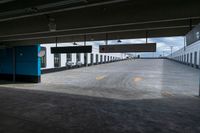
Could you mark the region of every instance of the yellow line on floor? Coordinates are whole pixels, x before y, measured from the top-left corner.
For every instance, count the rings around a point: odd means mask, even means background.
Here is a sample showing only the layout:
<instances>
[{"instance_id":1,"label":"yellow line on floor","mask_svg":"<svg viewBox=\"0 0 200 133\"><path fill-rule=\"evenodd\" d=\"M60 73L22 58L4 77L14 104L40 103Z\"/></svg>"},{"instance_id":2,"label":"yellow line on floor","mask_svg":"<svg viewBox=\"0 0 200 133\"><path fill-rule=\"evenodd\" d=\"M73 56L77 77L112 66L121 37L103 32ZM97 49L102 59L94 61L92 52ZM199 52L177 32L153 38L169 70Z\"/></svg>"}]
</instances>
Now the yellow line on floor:
<instances>
[{"instance_id":1,"label":"yellow line on floor","mask_svg":"<svg viewBox=\"0 0 200 133\"><path fill-rule=\"evenodd\" d=\"M164 96L172 96L172 93L171 93L167 91L160 93Z\"/></svg>"},{"instance_id":2,"label":"yellow line on floor","mask_svg":"<svg viewBox=\"0 0 200 133\"><path fill-rule=\"evenodd\" d=\"M98 76L97 75L96 80L101 80L105 78L107 76L103 75L102 76Z\"/></svg>"},{"instance_id":3,"label":"yellow line on floor","mask_svg":"<svg viewBox=\"0 0 200 133\"><path fill-rule=\"evenodd\" d=\"M134 77L133 80L134 82L138 82L144 79L141 77Z\"/></svg>"}]
</instances>

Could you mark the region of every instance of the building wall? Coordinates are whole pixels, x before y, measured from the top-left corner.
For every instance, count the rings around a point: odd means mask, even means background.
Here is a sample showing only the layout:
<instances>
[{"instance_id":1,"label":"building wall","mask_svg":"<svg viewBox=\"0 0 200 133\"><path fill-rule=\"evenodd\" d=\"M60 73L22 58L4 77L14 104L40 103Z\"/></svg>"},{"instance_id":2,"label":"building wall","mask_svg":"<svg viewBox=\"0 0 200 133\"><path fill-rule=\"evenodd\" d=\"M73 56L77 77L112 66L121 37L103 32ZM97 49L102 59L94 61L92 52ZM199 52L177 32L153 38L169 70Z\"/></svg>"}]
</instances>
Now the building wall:
<instances>
[{"instance_id":1,"label":"building wall","mask_svg":"<svg viewBox=\"0 0 200 133\"><path fill-rule=\"evenodd\" d=\"M54 68L54 54L51 54L51 47L55 47L57 45L53 44L42 44L41 47L45 47L46 49L46 67L41 69L49 69ZM123 54L104 54L100 53L99 54L99 50L98 47L93 46L92 52L93 56L93 62L94 64L97 63L96 60L96 54L98 54L98 63L100 63L100 55L102 55L103 56L103 60L101 61L105 62L104 57L106 55L106 62L107 60L107 56L111 56L117 58L115 59L119 58L117 59L123 58L122 55ZM66 55L67 54L61 54L61 67L65 67L66 65L67 60ZM76 63L77 62L76 57L76 53L73 53L72 56L72 62ZM87 61L89 65L91 62L91 53L88 53L87 56ZM81 61L83 65L84 63L84 53L81 53ZM59 44L58 47L61 46L72 46L74 45L64 44Z\"/></svg>"},{"instance_id":2,"label":"building wall","mask_svg":"<svg viewBox=\"0 0 200 133\"><path fill-rule=\"evenodd\" d=\"M198 68L200 65L200 41L198 41L194 43L173 53L173 54L168 56L168 58L172 59L179 62L189 65L193 67L194 67ZM197 53L197 57L195 59L195 52Z\"/></svg>"}]
</instances>

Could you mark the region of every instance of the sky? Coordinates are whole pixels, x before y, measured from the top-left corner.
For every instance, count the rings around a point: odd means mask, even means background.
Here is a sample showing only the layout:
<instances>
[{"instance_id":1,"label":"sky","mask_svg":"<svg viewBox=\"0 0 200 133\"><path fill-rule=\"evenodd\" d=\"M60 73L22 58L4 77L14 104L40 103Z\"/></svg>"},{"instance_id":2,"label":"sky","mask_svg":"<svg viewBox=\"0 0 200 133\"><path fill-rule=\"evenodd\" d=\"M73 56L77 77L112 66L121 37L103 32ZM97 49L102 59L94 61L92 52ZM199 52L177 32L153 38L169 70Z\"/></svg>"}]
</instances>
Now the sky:
<instances>
[{"instance_id":1,"label":"sky","mask_svg":"<svg viewBox=\"0 0 200 133\"><path fill-rule=\"evenodd\" d=\"M173 46L173 52L174 52L184 47L184 37L180 36L181 37L171 37L153 38L149 38L148 41L150 43L157 43L157 51L153 53L154 52L140 53L130 53L134 55L137 54L138 56L138 54L142 57L159 57L160 55L163 56L163 55L166 56L170 54L171 54L171 48L169 47ZM112 40L108 41L108 45L111 44L119 44L117 45L124 44L128 44L141 43L145 43L146 41L146 39L124 39L126 40L121 40L121 43L118 42L118 40ZM89 41L85 44L95 46L98 48L99 45L104 45L105 43L105 41ZM83 42L77 42L78 45L83 45Z\"/></svg>"},{"instance_id":2,"label":"sky","mask_svg":"<svg viewBox=\"0 0 200 133\"><path fill-rule=\"evenodd\" d=\"M166 56L170 54L171 54L171 48L169 47L173 46L173 52L174 52L184 47L184 37L164 37L160 38L149 38L148 41L150 43L157 43L157 52L153 53L152 52L148 53L137 53L136 54L140 54L141 57L153 57L151 56L157 57L164 54L164 56ZM121 40L121 43L118 42L118 40L114 40L108 41L108 45L111 44L128 44L141 43L145 43L146 41L146 39L128 39L124 40ZM105 44L105 41L100 41L96 42L87 42L87 44L92 45L96 45L96 46ZM134 54L136 53L134 53L132 53Z\"/></svg>"}]
</instances>

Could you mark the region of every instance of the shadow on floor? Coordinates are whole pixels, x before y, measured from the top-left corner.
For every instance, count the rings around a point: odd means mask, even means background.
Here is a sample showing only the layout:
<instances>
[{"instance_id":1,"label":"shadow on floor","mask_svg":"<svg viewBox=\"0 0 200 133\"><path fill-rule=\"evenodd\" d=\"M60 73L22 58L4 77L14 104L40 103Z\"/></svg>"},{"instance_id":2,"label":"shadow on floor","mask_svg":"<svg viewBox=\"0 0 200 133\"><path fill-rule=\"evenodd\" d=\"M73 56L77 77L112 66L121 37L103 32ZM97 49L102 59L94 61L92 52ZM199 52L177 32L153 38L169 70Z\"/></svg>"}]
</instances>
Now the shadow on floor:
<instances>
[{"instance_id":1,"label":"shadow on floor","mask_svg":"<svg viewBox=\"0 0 200 133\"><path fill-rule=\"evenodd\" d=\"M170 133L174 132L183 133L196 133L200 132L200 103L199 98L195 97L178 96L174 97L167 97L159 99L133 100L121 100L74 95L63 93L48 92L44 91L24 90L0 87L0 132L3 133Z\"/></svg>"},{"instance_id":2,"label":"shadow on floor","mask_svg":"<svg viewBox=\"0 0 200 133\"><path fill-rule=\"evenodd\" d=\"M24 84L40 84L38 83L34 83L22 82L14 81L16 82L12 81L4 80L0 80L0 85L11 85Z\"/></svg>"}]
</instances>

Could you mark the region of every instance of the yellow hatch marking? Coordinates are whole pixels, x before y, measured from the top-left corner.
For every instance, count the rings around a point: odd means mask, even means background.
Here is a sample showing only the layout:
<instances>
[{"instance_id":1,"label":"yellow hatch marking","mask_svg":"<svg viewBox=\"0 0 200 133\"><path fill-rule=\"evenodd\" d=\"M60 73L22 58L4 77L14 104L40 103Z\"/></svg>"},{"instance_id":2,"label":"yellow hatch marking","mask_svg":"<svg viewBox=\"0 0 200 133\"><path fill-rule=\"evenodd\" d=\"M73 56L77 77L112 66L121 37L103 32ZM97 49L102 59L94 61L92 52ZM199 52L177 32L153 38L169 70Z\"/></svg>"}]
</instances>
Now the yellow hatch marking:
<instances>
[{"instance_id":1,"label":"yellow hatch marking","mask_svg":"<svg viewBox=\"0 0 200 133\"><path fill-rule=\"evenodd\" d=\"M134 82L138 82L144 79L141 77L134 77L133 80Z\"/></svg>"},{"instance_id":2,"label":"yellow hatch marking","mask_svg":"<svg viewBox=\"0 0 200 133\"><path fill-rule=\"evenodd\" d=\"M96 80L101 80L105 78L107 76L104 75L102 76L98 76L97 75Z\"/></svg>"},{"instance_id":3,"label":"yellow hatch marking","mask_svg":"<svg viewBox=\"0 0 200 133\"><path fill-rule=\"evenodd\" d=\"M172 93L171 93L167 91L165 92L160 93L164 96L172 96Z\"/></svg>"}]
</instances>

